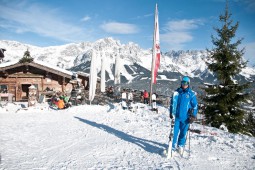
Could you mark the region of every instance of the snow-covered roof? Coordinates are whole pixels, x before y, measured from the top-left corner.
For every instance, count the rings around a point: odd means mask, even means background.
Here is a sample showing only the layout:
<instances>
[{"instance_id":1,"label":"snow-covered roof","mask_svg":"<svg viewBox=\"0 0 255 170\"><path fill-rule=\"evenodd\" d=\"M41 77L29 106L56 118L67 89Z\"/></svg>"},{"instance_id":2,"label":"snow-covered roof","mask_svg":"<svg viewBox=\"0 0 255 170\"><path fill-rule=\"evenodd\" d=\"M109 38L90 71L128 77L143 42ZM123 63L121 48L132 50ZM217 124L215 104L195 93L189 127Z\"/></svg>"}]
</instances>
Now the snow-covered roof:
<instances>
[{"instance_id":1,"label":"snow-covered roof","mask_svg":"<svg viewBox=\"0 0 255 170\"><path fill-rule=\"evenodd\" d=\"M58 71L62 72L71 76L73 73L73 72L67 70L56 66L51 65L42 61L34 59L34 61L33 62L40 65L45 66Z\"/></svg>"},{"instance_id":2,"label":"snow-covered roof","mask_svg":"<svg viewBox=\"0 0 255 170\"><path fill-rule=\"evenodd\" d=\"M64 73L66 75L68 75L68 77L73 75L73 72L56 66L54 66L48 63L38 60L34 59L33 61L34 62L28 63L32 65L34 64L39 65L45 68L46 69L51 69L57 72ZM0 66L0 71L1 69L1 68L13 66L17 64L19 64L19 60L14 60L16 61L5 62L7 63L1 63ZM89 77L89 74L84 72L79 71L79 72L76 73L79 75L85 77ZM101 78L97 77L97 80L100 81L100 79Z\"/></svg>"},{"instance_id":3,"label":"snow-covered roof","mask_svg":"<svg viewBox=\"0 0 255 170\"><path fill-rule=\"evenodd\" d=\"M62 68L60 68L56 66L54 66L48 63L45 63L45 62L34 59L33 62L29 63L29 64L33 65L31 64L36 64L41 66L45 68L52 69L54 70L68 75L71 76L73 75L73 72L66 70ZM0 69L6 67L15 66L13 65L19 64L18 61L19 60L16 60L14 61L3 63L0 64Z\"/></svg>"},{"instance_id":4,"label":"snow-covered roof","mask_svg":"<svg viewBox=\"0 0 255 170\"><path fill-rule=\"evenodd\" d=\"M85 72L78 71L77 74L82 76L89 77L91 75L89 73L85 73ZM100 81L101 79L101 78L97 76L97 81Z\"/></svg>"},{"instance_id":5,"label":"snow-covered roof","mask_svg":"<svg viewBox=\"0 0 255 170\"><path fill-rule=\"evenodd\" d=\"M17 61L19 60L15 60L7 62L3 63L0 63L0 68L3 67L12 66L10 65L14 65L19 62Z\"/></svg>"}]
</instances>

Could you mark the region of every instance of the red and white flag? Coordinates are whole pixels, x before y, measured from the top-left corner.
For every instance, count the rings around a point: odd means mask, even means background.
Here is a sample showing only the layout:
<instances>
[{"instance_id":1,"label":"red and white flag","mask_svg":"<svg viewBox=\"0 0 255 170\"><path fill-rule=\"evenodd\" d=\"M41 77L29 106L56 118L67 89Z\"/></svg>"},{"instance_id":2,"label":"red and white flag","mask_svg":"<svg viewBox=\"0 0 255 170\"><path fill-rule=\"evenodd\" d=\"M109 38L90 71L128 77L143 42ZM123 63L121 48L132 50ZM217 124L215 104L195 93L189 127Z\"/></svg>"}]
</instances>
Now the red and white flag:
<instances>
[{"instance_id":1,"label":"red and white flag","mask_svg":"<svg viewBox=\"0 0 255 170\"><path fill-rule=\"evenodd\" d=\"M156 84L156 79L158 70L160 63L160 49L159 32L158 16L158 12L157 5L156 3L155 16L155 21L154 30L153 45L153 49L152 64L152 68L151 72L152 76L152 83Z\"/></svg>"}]
</instances>

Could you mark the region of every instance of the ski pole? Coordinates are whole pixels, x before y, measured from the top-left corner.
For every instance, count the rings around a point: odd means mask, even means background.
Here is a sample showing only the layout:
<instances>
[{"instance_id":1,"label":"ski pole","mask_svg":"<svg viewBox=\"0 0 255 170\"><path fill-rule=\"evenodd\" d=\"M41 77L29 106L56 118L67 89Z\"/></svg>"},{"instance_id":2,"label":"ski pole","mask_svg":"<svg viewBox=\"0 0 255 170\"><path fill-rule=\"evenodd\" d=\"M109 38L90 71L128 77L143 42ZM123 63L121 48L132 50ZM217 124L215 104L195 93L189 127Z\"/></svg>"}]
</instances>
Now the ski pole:
<instances>
[{"instance_id":1,"label":"ski pole","mask_svg":"<svg viewBox=\"0 0 255 170\"><path fill-rule=\"evenodd\" d=\"M171 140L172 135L173 121L171 118L170 123L170 129L169 140Z\"/></svg>"},{"instance_id":2,"label":"ski pole","mask_svg":"<svg viewBox=\"0 0 255 170\"><path fill-rule=\"evenodd\" d=\"M190 151L191 153L190 147L191 149L190 140L190 133L191 133L189 129L189 158L190 156ZM190 126L189 128L191 128L191 123Z\"/></svg>"},{"instance_id":3,"label":"ski pole","mask_svg":"<svg viewBox=\"0 0 255 170\"><path fill-rule=\"evenodd\" d=\"M173 124L172 126L173 120L171 118L171 125L170 136L169 140L170 138L169 144L173 145L172 144L172 139L173 135L172 132ZM172 149L172 145L171 148L171 157L173 157Z\"/></svg>"},{"instance_id":4,"label":"ski pole","mask_svg":"<svg viewBox=\"0 0 255 170\"><path fill-rule=\"evenodd\" d=\"M173 124L172 126L173 121L174 120L170 119L170 128L169 139L168 144L169 144L167 152L169 152L167 154L167 158L173 157L172 156L172 145L171 147L172 143L171 140L172 142L172 128ZM170 156L169 154L170 151Z\"/></svg>"},{"instance_id":5,"label":"ski pole","mask_svg":"<svg viewBox=\"0 0 255 170\"><path fill-rule=\"evenodd\" d=\"M172 119L170 119L170 131L168 139L169 137L169 141L168 142L172 141L171 140L172 127Z\"/></svg>"}]
</instances>

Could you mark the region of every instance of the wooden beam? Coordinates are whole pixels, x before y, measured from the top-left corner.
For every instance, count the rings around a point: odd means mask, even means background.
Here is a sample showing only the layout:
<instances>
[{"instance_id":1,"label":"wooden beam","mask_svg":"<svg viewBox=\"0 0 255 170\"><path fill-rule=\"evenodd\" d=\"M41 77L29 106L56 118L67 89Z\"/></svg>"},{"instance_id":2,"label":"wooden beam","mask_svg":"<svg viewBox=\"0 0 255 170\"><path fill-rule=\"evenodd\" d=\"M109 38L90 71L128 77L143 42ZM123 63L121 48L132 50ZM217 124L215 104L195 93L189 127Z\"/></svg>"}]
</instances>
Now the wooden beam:
<instances>
[{"instance_id":1,"label":"wooden beam","mask_svg":"<svg viewBox=\"0 0 255 170\"><path fill-rule=\"evenodd\" d=\"M18 78L22 77L35 78L43 78L44 76L43 75L31 74L26 74L20 73L22 74L13 74L8 76L11 77L18 77Z\"/></svg>"},{"instance_id":2,"label":"wooden beam","mask_svg":"<svg viewBox=\"0 0 255 170\"><path fill-rule=\"evenodd\" d=\"M17 101L17 94L18 86L17 81L17 77L15 77L15 101Z\"/></svg>"},{"instance_id":3,"label":"wooden beam","mask_svg":"<svg viewBox=\"0 0 255 170\"><path fill-rule=\"evenodd\" d=\"M41 83L42 91L43 93L44 88L43 77L41 79Z\"/></svg>"},{"instance_id":4,"label":"wooden beam","mask_svg":"<svg viewBox=\"0 0 255 170\"><path fill-rule=\"evenodd\" d=\"M64 88L65 82L65 77L62 77L62 92L66 91L65 90L65 86Z\"/></svg>"}]
</instances>

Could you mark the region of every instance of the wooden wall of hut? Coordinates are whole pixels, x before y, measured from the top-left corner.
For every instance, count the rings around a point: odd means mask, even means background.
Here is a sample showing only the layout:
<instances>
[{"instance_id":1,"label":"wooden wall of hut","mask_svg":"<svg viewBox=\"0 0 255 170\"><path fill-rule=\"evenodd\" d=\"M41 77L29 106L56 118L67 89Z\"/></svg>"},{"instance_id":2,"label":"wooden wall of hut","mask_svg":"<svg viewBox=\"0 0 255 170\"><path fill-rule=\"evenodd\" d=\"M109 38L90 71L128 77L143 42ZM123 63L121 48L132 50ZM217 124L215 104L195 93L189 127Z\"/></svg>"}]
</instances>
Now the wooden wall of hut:
<instances>
[{"instance_id":1,"label":"wooden wall of hut","mask_svg":"<svg viewBox=\"0 0 255 170\"><path fill-rule=\"evenodd\" d=\"M28 98L28 89L32 84L36 87L38 91L38 95L47 90L50 90L64 92L70 92L72 89L72 85L69 83L70 79L62 76L37 70L35 67L33 71L27 70L26 72L18 70L13 71L9 71L7 76L2 76L0 79L0 85L6 85L8 93L12 93L15 97L15 101L20 101L29 99Z\"/></svg>"}]
</instances>

